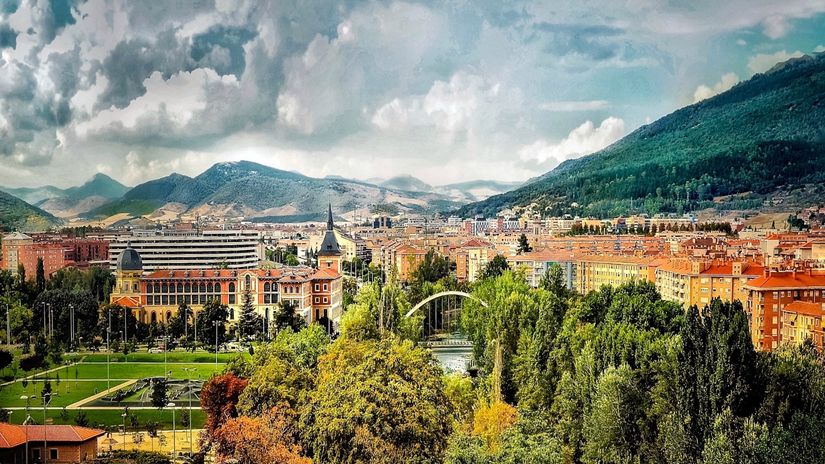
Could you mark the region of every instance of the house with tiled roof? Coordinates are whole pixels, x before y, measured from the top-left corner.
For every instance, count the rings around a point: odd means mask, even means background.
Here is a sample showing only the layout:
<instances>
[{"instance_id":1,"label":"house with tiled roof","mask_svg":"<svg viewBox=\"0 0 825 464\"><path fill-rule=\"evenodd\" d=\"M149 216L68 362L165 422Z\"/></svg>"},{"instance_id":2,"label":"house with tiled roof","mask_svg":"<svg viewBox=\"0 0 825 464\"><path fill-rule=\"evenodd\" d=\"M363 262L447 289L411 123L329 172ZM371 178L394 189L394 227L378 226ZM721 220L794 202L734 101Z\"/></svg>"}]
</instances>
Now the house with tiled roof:
<instances>
[{"instance_id":1,"label":"house with tiled roof","mask_svg":"<svg viewBox=\"0 0 825 464\"><path fill-rule=\"evenodd\" d=\"M70 425L16 425L4 423L0 423L0 461L4 464L21 464L27 462L43 462L45 457L49 463L62 464L90 462L97 457L98 445L96 440L106 432L102 430ZM27 448L29 455L25 456Z\"/></svg>"}]
</instances>

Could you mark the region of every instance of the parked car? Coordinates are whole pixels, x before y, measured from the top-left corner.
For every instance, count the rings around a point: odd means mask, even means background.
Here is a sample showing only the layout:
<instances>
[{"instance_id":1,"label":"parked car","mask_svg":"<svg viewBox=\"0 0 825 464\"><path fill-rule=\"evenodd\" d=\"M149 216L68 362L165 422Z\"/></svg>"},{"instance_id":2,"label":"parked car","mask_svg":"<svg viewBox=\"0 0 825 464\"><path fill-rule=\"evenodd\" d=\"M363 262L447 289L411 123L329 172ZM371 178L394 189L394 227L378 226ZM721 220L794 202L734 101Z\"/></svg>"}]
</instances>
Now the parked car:
<instances>
[{"instance_id":1,"label":"parked car","mask_svg":"<svg viewBox=\"0 0 825 464\"><path fill-rule=\"evenodd\" d=\"M152 348L151 348L147 351L150 353L156 354L163 353L164 351L162 348L158 347L154 347Z\"/></svg>"}]
</instances>

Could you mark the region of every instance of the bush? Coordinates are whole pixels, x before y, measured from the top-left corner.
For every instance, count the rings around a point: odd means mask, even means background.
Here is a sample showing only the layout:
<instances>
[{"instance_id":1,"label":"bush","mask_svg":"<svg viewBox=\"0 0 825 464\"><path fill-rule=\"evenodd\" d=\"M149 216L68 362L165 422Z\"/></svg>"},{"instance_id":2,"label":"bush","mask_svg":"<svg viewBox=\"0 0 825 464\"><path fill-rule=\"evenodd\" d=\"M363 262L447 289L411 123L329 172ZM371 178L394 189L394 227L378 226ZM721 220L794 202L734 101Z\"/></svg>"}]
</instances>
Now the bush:
<instances>
[{"instance_id":1,"label":"bush","mask_svg":"<svg viewBox=\"0 0 825 464\"><path fill-rule=\"evenodd\" d=\"M163 454L158 452L136 451L131 451L115 450L108 454L106 462L110 464L170 464L171 462L169 458Z\"/></svg>"},{"instance_id":2,"label":"bush","mask_svg":"<svg viewBox=\"0 0 825 464\"><path fill-rule=\"evenodd\" d=\"M28 371L42 367L44 363L44 359L43 356L36 354L21 357L19 362L21 370Z\"/></svg>"}]
</instances>

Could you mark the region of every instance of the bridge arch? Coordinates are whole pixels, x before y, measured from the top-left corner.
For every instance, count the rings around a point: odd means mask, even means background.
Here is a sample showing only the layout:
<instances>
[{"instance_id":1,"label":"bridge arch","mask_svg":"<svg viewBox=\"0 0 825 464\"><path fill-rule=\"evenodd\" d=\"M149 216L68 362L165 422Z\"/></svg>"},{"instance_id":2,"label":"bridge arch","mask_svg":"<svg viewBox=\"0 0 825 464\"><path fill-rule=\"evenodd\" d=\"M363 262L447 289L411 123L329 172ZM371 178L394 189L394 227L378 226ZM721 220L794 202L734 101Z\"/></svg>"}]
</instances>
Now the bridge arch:
<instances>
[{"instance_id":1,"label":"bridge arch","mask_svg":"<svg viewBox=\"0 0 825 464\"><path fill-rule=\"evenodd\" d=\"M430 296L417 304L404 316L406 317L410 317L423 306L439 298L447 296L458 296L474 300L479 302L483 307L488 307L487 303L480 299L468 293L459 291L443 291Z\"/></svg>"}]
</instances>

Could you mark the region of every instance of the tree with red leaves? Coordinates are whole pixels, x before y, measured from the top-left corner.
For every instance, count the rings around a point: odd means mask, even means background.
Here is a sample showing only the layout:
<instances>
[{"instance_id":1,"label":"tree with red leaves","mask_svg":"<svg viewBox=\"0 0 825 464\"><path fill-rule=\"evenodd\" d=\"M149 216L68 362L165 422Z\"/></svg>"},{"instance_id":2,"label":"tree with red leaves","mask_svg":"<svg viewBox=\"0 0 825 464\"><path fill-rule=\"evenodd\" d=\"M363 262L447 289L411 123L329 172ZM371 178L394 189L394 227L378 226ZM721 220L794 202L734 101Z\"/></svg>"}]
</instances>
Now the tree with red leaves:
<instances>
[{"instance_id":1,"label":"tree with red leaves","mask_svg":"<svg viewBox=\"0 0 825 464\"><path fill-rule=\"evenodd\" d=\"M208 436L211 438L220 424L229 419L237 417L237 413L236 406L240 395L246 387L248 383L248 379L240 378L232 373L226 373L212 378L203 386L200 397L202 410L206 413L205 428Z\"/></svg>"}]
</instances>

